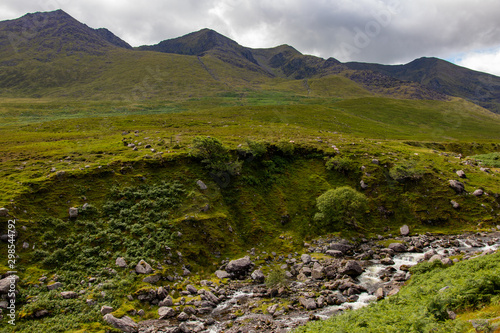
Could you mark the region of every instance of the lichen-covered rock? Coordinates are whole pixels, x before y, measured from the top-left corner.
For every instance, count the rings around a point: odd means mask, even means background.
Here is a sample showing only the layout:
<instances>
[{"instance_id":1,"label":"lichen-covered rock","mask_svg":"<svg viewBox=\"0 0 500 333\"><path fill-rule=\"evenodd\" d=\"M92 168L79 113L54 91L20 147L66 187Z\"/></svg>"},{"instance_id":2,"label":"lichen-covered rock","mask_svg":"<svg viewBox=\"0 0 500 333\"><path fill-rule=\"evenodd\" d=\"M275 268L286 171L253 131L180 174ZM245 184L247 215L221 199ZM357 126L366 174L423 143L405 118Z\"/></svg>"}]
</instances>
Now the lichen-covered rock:
<instances>
[{"instance_id":1,"label":"lichen-covered rock","mask_svg":"<svg viewBox=\"0 0 500 333\"><path fill-rule=\"evenodd\" d=\"M141 274L149 274L153 272L153 270L151 266L146 262L143 260L139 260L141 261L137 264L135 269L136 273Z\"/></svg>"},{"instance_id":2,"label":"lichen-covered rock","mask_svg":"<svg viewBox=\"0 0 500 333\"><path fill-rule=\"evenodd\" d=\"M449 186L453 189L454 189L457 194L463 193L465 190L465 186L463 183L456 180L449 180Z\"/></svg>"}]
</instances>

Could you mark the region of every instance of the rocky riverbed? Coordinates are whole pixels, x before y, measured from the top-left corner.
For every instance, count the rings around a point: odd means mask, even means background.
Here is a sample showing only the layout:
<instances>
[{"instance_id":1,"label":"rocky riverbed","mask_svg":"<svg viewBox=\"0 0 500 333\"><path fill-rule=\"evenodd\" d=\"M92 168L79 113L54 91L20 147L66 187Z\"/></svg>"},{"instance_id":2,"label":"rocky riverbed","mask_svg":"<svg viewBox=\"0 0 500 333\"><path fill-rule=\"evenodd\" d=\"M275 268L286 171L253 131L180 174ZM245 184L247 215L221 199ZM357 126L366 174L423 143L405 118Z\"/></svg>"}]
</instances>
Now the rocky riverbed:
<instances>
[{"instance_id":1,"label":"rocky riverbed","mask_svg":"<svg viewBox=\"0 0 500 333\"><path fill-rule=\"evenodd\" d=\"M203 332L208 333L229 332L287 332L312 320L322 320L348 309L356 309L378 300L395 295L411 276L409 268L419 262L438 260L447 265L451 265L460 260L467 260L475 256L493 253L500 245L500 233L496 231L489 233L477 233L454 236L422 235L390 238L362 239L356 242L333 238L322 238L305 245L306 253L292 253L285 257L274 254L262 253L252 249L246 257L223 262L214 279L201 281L198 285L189 284L180 292L183 297L175 304L172 298L173 290L153 287L136 296L142 302L159 306L158 320L147 320L136 323L126 316L119 319L109 313L104 316L105 320L126 332ZM266 275L274 271L281 280L271 287ZM264 256L266 263L257 267L255 262L261 262ZM402 228L403 235L408 233Z\"/></svg>"}]
</instances>

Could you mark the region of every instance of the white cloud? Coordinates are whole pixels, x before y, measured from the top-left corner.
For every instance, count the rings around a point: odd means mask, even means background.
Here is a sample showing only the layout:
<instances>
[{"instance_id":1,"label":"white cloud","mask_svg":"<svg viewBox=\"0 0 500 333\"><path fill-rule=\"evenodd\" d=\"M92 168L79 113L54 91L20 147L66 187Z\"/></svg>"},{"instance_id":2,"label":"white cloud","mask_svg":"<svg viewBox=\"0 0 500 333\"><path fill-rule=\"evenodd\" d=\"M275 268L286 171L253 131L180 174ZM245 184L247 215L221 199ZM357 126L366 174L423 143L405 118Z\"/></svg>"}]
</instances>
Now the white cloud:
<instances>
[{"instance_id":1,"label":"white cloud","mask_svg":"<svg viewBox=\"0 0 500 333\"><path fill-rule=\"evenodd\" d=\"M492 74L500 77L500 48L497 49L488 51L476 52L472 52L464 55L459 59L455 61L456 64L471 69Z\"/></svg>"}]
</instances>

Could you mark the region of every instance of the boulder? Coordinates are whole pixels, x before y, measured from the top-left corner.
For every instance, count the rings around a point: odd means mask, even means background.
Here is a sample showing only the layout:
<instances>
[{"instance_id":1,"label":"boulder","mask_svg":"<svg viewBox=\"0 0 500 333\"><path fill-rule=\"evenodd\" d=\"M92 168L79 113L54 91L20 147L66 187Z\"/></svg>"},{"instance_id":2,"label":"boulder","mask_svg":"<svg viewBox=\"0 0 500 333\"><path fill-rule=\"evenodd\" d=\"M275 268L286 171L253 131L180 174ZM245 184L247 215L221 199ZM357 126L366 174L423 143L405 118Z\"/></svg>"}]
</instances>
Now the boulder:
<instances>
[{"instance_id":1,"label":"boulder","mask_svg":"<svg viewBox=\"0 0 500 333\"><path fill-rule=\"evenodd\" d=\"M322 266L318 266L320 267L315 267L313 268L311 273L311 277L316 280L323 279L325 274L324 273L324 267Z\"/></svg>"},{"instance_id":2,"label":"boulder","mask_svg":"<svg viewBox=\"0 0 500 333\"><path fill-rule=\"evenodd\" d=\"M380 300L384 298L385 297L385 293L383 288L381 287L379 288L375 291L374 296L378 299L376 300Z\"/></svg>"},{"instance_id":3,"label":"boulder","mask_svg":"<svg viewBox=\"0 0 500 333\"><path fill-rule=\"evenodd\" d=\"M482 189L479 189L475 190L472 194L475 196L481 196L485 193L484 192Z\"/></svg>"},{"instance_id":4,"label":"boulder","mask_svg":"<svg viewBox=\"0 0 500 333\"><path fill-rule=\"evenodd\" d=\"M114 311L114 308L110 306L103 305L100 310L102 315L105 315L110 313Z\"/></svg>"},{"instance_id":5,"label":"boulder","mask_svg":"<svg viewBox=\"0 0 500 333\"><path fill-rule=\"evenodd\" d=\"M429 262L433 262L438 260L439 261L443 260L443 257L441 255L437 254L433 255L429 260Z\"/></svg>"},{"instance_id":6,"label":"boulder","mask_svg":"<svg viewBox=\"0 0 500 333\"><path fill-rule=\"evenodd\" d=\"M464 171L463 170L460 170L456 171L457 176L461 178L466 178L466 175Z\"/></svg>"},{"instance_id":7,"label":"boulder","mask_svg":"<svg viewBox=\"0 0 500 333\"><path fill-rule=\"evenodd\" d=\"M50 290L54 290L59 288L63 286L62 283L58 282L55 282L55 283L48 285L47 284L47 289Z\"/></svg>"},{"instance_id":8,"label":"boulder","mask_svg":"<svg viewBox=\"0 0 500 333\"><path fill-rule=\"evenodd\" d=\"M158 305L161 307L169 307L173 306L173 300L171 296L169 295L167 295Z\"/></svg>"},{"instance_id":9,"label":"boulder","mask_svg":"<svg viewBox=\"0 0 500 333\"><path fill-rule=\"evenodd\" d=\"M8 216L8 209L4 208L0 208L0 217L4 217Z\"/></svg>"},{"instance_id":10,"label":"boulder","mask_svg":"<svg viewBox=\"0 0 500 333\"><path fill-rule=\"evenodd\" d=\"M16 285L19 278L17 275L12 275L0 280L0 294L8 294L11 288L10 288L12 284Z\"/></svg>"},{"instance_id":11,"label":"boulder","mask_svg":"<svg viewBox=\"0 0 500 333\"><path fill-rule=\"evenodd\" d=\"M145 277L142 281L146 283L153 284L157 283L160 279L160 275L152 275Z\"/></svg>"},{"instance_id":12,"label":"boulder","mask_svg":"<svg viewBox=\"0 0 500 333\"><path fill-rule=\"evenodd\" d=\"M112 314L106 314L103 318L105 321L114 327L121 330L126 333L134 333L138 332L138 324L133 321L130 317L126 316L119 318L114 317Z\"/></svg>"},{"instance_id":13,"label":"boulder","mask_svg":"<svg viewBox=\"0 0 500 333\"><path fill-rule=\"evenodd\" d=\"M120 267L121 268L127 268L127 264L124 258L122 257L118 257L115 262L116 266Z\"/></svg>"},{"instance_id":14,"label":"boulder","mask_svg":"<svg viewBox=\"0 0 500 333\"><path fill-rule=\"evenodd\" d=\"M387 257L382 259L381 258L380 263L383 265L393 265L396 263L389 257Z\"/></svg>"},{"instance_id":15,"label":"boulder","mask_svg":"<svg viewBox=\"0 0 500 333\"><path fill-rule=\"evenodd\" d=\"M314 299L308 298L302 296L298 298L299 303L307 310L313 310L317 308L317 305Z\"/></svg>"},{"instance_id":16,"label":"boulder","mask_svg":"<svg viewBox=\"0 0 500 333\"><path fill-rule=\"evenodd\" d=\"M349 260L344 267L339 270L340 275L358 276L362 274L364 270L358 262L354 260Z\"/></svg>"},{"instance_id":17,"label":"boulder","mask_svg":"<svg viewBox=\"0 0 500 333\"><path fill-rule=\"evenodd\" d=\"M69 210L69 217L72 218L76 218L78 215L78 208L74 207L70 207Z\"/></svg>"},{"instance_id":18,"label":"boulder","mask_svg":"<svg viewBox=\"0 0 500 333\"><path fill-rule=\"evenodd\" d=\"M265 279L265 277L262 271L259 269L260 270L256 270L251 274L251 278L255 281L259 283L263 283Z\"/></svg>"},{"instance_id":19,"label":"boulder","mask_svg":"<svg viewBox=\"0 0 500 333\"><path fill-rule=\"evenodd\" d=\"M408 226L409 225L402 225L404 226L400 227L400 234L403 236L408 236L410 232L410 230Z\"/></svg>"},{"instance_id":20,"label":"boulder","mask_svg":"<svg viewBox=\"0 0 500 333\"><path fill-rule=\"evenodd\" d=\"M465 190L465 186L463 183L456 180L449 180L449 186L453 189L454 189L457 194L463 193Z\"/></svg>"},{"instance_id":21,"label":"boulder","mask_svg":"<svg viewBox=\"0 0 500 333\"><path fill-rule=\"evenodd\" d=\"M302 254L301 257L301 261L306 265L308 265L312 260L311 256L308 254Z\"/></svg>"},{"instance_id":22,"label":"boulder","mask_svg":"<svg viewBox=\"0 0 500 333\"><path fill-rule=\"evenodd\" d=\"M78 298L79 294L73 291L65 291L60 293L60 295L65 299L71 299Z\"/></svg>"},{"instance_id":23,"label":"boulder","mask_svg":"<svg viewBox=\"0 0 500 333\"><path fill-rule=\"evenodd\" d=\"M360 182L360 185L361 189L365 190L366 188L367 190L368 186L362 179Z\"/></svg>"},{"instance_id":24,"label":"boulder","mask_svg":"<svg viewBox=\"0 0 500 333\"><path fill-rule=\"evenodd\" d=\"M388 248L394 251L395 252L406 252L406 250L407 250L405 245L401 243L391 243Z\"/></svg>"},{"instance_id":25,"label":"boulder","mask_svg":"<svg viewBox=\"0 0 500 333\"><path fill-rule=\"evenodd\" d=\"M245 257L230 261L227 265L226 268L226 272L230 273L232 276L237 277L243 277L248 274L251 269L254 265L248 256L245 256Z\"/></svg>"},{"instance_id":26,"label":"boulder","mask_svg":"<svg viewBox=\"0 0 500 333\"><path fill-rule=\"evenodd\" d=\"M143 260L139 260L141 261L137 264L135 269L136 273L141 274L149 274L153 272L153 270L151 266L146 262Z\"/></svg>"},{"instance_id":27,"label":"boulder","mask_svg":"<svg viewBox=\"0 0 500 333\"><path fill-rule=\"evenodd\" d=\"M341 257L343 256L343 252L336 250L328 250L324 253L327 255L334 257Z\"/></svg>"},{"instance_id":28,"label":"boulder","mask_svg":"<svg viewBox=\"0 0 500 333\"><path fill-rule=\"evenodd\" d=\"M200 190L207 190L208 188L204 182L200 180L199 180L195 183L199 186Z\"/></svg>"},{"instance_id":29,"label":"boulder","mask_svg":"<svg viewBox=\"0 0 500 333\"><path fill-rule=\"evenodd\" d=\"M460 208L460 206L456 201L452 200L450 202L453 208L456 209Z\"/></svg>"},{"instance_id":30,"label":"boulder","mask_svg":"<svg viewBox=\"0 0 500 333\"><path fill-rule=\"evenodd\" d=\"M231 275L227 272L222 270L218 270L215 272L215 276L216 274L217 278L222 279L229 278L230 276Z\"/></svg>"},{"instance_id":31,"label":"boulder","mask_svg":"<svg viewBox=\"0 0 500 333\"><path fill-rule=\"evenodd\" d=\"M34 313L34 317L36 318L40 318L48 315L49 313L49 311L45 309L41 309L43 310L39 310Z\"/></svg>"},{"instance_id":32,"label":"boulder","mask_svg":"<svg viewBox=\"0 0 500 333\"><path fill-rule=\"evenodd\" d=\"M190 284L186 286L186 290L191 294L193 295L197 295L198 293L198 289L193 286L193 285Z\"/></svg>"},{"instance_id":33,"label":"boulder","mask_svg":"<svg viewBox=\"0 0 500 333\"><path fill-rule=\"evenodd\" d=\"M338 242L333 242L328 245L330 250L334 250L342 252L344 254L346 254L353 249L353 246L351 244Z\"/></svg>"},{"instance_id":34,"label":"boulder","mask_svg":"<svg viewBox=\"0 0 500 333\"><path fill-rule=\"evenodd\" d=\"M190 317L187 313L183 312L182 312L177 316L177 320L180 321L187 321Z\"/></svg>"},{"instance_id":35,"label":"boulder","mask_svg":"<svg viewBox=\"0 0 500 333\"><path fill-rule=\"evenodd\" d=\"M166 319L174 317L176 314L175 310L173 308L165 306L163 306L158 309L159 319Z\"/></svg>"}]
</instances>

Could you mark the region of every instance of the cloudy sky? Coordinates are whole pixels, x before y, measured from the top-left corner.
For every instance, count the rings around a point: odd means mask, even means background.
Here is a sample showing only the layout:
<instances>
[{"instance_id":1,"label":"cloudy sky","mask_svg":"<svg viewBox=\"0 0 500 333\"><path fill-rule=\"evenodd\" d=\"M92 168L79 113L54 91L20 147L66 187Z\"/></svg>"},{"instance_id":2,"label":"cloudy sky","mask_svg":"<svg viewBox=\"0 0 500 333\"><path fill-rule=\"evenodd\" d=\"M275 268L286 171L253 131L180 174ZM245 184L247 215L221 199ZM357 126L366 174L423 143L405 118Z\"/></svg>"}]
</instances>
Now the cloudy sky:
<instances>
[{"instance_id":1,"label":"cloudy sky","mask_svg":"<svg viewBox=\"0 0 500 333\"><path fill-rule=\"evenodd\" d=\"M303 53L316 55L324 58L333 57L343 61L358 61L388 64L406 63L423 56L433 56L448 60L460 65L500 76L500 1L496 0L269 0L149 0L145 1L129 0L2 0L0 4L0 20L13 19L30 12L49 11L61 8L78 20L94 28L106 27L133 46L157 43L162 40L177 37L206 27L213 29L245 46L256 48L263 48L286 44L291 45Z\"/></svg>"}]
</instances>

